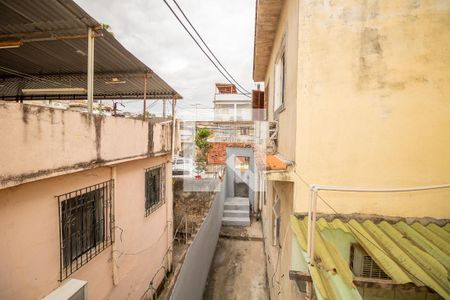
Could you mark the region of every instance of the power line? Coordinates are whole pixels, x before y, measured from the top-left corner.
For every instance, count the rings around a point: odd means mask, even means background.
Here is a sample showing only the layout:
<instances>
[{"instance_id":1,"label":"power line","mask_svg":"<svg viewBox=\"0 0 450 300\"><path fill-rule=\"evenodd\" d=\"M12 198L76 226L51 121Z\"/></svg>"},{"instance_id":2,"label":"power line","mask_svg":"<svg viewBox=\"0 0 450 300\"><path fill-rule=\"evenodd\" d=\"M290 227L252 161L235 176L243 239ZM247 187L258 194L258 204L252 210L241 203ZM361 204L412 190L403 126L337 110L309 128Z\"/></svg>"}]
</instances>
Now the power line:
<instances>
[{"instance_id":1,"label":"power line","mask_svg":"<svg viewBox=\"0 0 450 300\"><path fill-rule=\"evenodd\" d=\"M211 58L205 51L203 48L188 29L175 12L166 0L163 0L166 5L167 6L178 21L193 40L204 54L208 59L222 75L226 80L232 84L234 83L222 72L222 71ZM241 93L250 98L247 94L238 88L237 88Z\"/></svg>"},{"instance_id":2,"label":"power line","mask_svg":"<svg viewBox=\"0 0 450 300\"><path fill-rule=\"evenodd\" d=\"M218 63L234 82L244 91L249 94L251 93L243 87L243 86L238 83L222 64L220 61L206 43L196 29L184 12L182 8L179 5L176 0L172 0L180 11L186 20L205 46L207 50L208 50Z\"/></svg>"}]
</instances>

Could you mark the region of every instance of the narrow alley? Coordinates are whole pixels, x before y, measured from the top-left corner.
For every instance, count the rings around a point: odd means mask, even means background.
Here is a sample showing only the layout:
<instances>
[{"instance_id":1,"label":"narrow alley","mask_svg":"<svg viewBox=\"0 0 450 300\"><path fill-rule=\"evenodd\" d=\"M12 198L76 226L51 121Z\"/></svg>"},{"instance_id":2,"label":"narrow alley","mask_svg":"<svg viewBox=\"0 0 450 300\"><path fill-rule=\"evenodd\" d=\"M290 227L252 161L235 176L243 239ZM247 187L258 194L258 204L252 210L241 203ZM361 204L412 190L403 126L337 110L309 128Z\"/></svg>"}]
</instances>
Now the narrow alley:
<instances>
[{"instance_id":1,"label":"narrow alley","mask_svg":"<svg viewBox=\"0 0 450 300\"><path fill-rule=\"evenodd\" d=\"M219 239L210 271L204 297L205 300L214 299L256 299L260 300L269 299L268 284L266 269L262 230L260 221L253 219L251 225L247 227L233 226L222 226Z\"/></svg>"},{"instance_id":2,"label":"narrow alley","mask_svg":"<svg viewBox=\"0 0 450 300\"><path fill-rule=\"evenodd\" d=\"M113 1L101 0L0 0L0 279L0 300L410 300L450 300L450 0L404 1L196 0Z\"/></svg>"}]
</instances>

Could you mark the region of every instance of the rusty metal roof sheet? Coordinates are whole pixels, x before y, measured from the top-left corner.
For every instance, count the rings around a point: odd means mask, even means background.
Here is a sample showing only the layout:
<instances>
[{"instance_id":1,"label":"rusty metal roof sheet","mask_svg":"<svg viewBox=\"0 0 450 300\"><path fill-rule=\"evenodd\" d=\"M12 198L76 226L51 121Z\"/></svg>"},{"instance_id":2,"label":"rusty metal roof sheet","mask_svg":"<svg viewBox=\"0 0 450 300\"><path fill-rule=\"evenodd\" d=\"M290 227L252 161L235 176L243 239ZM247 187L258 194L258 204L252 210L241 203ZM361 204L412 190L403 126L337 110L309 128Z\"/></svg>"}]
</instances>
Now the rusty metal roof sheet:
<instances>
[{"instance_id":1,"label":"rusty metal roof sheet","mask_svg":"<svg viewBox=\"0 0 450 300\"><path fill-rule=\"evenodd\" d=\"M346 260L337 249L336 239L330 238L337 231L344 232L354 238L393 281L400 284L413 283L417 286L428 286L445 299L450 299L450 283L449 279L450 261L450 223L442 227L432 223L424 225L418 222L411 224L401 221L394 223L383 221L376 223L370 220L360 222L352 218L347 222L336 219L330 222L321 217L317 222L315 240L315 247L314 266L308 266L312 277L316 291L321 295L322 299L341 299L341 295L346 295L346 299L362 299L353 283L353 275ZM291 220L291 227L301 248L306 252L307 244L307 217L298 219L292 215Z\"/></svg>"},{"instance_id":2,"label":"rusty metal roof sheet","mask_svg":"<svg viewBox=\"0 0 450 300\"><path fill-rule=\"evenodd\" d=\"M148 72L147 96L152 99L181 98L179 94L155 73L120 44L118 40L108 31L101 29L101 25L74 2L70 0L43 0L39 1L27 0L16 1L10 0L2 0L0 4L0 41L24 41L19 48L0 49L0 99L84 99L87 95L23 95L22 88L86 87L87 59L87 38L70 38L78 36L87 35L87 27L94 27L99 36L95 39L94 88L94 97L98 99L109 98L135 99L143 97L144 85L144 74ZM116 78L123 83L111 84L112 78Z\"/></svg>"}]
</instances>

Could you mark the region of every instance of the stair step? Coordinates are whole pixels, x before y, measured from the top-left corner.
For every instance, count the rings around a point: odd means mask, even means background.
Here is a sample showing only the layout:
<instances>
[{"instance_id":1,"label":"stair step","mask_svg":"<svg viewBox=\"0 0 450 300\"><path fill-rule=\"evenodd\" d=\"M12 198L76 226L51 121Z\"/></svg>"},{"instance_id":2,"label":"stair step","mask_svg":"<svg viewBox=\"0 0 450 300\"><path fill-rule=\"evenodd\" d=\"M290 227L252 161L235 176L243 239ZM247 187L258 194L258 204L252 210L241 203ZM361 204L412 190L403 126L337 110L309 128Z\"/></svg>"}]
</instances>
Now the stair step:
<instances>
[{"instance_id":1,"label":"stair step","mask_svg":"<svg viewBox=\"0 0 450 300\"><path fill-rule=\"evenodd\" d=\"M249 226L250 224L250 218L248 217L223 217L222 220L222 224L225 226Z\"/></svg>"},{"instance_id":2,"label":"stair step","mask_svg":"<svg viewBox=\"0 0 450 300\"><path fill-rule=\"evenodd\" d=\"M249 217L249 211L248 209L246 210L224 210L223 216L226 217Z\"/></svg>"},{"instance_id":3,"label":"stair step","mask_svg":"<svg viewBox=\"0 0 450 300\"><path fill-rule=\"evenodd\" d=\"M225 203L249 203L249 199L248 198L234 197L232 198L227 198L225 201Z\"/></svg>"},{"instance_id":4,"label":"stair step","mask_svg":"<svg viewBox=\"0 0 450 300\"><path fill-rule=\"evenodd\" d=\"M236 210L245 211L249 211L249 203L225 203L224 206L224 210Z\"/></svg>"}]
</instances>

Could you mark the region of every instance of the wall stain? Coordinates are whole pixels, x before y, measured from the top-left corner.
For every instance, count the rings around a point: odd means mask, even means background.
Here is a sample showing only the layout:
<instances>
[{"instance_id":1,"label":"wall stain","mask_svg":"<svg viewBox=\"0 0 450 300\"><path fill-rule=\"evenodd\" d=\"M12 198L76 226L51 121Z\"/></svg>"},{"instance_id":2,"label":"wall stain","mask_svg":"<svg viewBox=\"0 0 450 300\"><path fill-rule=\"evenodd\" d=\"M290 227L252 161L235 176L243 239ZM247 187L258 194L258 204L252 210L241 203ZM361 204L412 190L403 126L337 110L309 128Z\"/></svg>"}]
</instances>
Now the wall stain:
<instances>
[{"instance_id":1,"label":"wall stain","mask_svg":"<svg viewBox=\"0 0 450 300\"><path fill-rule=\"evenodd\" d=\"M358 84L360 89L374 89L383 88L385 85L385 68L383 60L383 50L380 41L380 36L378 28L364 27L361 33L360 46L359 69L359 73Z\"/></svg>"},{"instance_id":2,"label":"wall stain","mask_svg":"<svg viewBox=\"0 0 450 300\"><path fill-rule=\"evenodd\" d=\"M22 119L25 124L28 124L29 119L29 115L31 112L30 107L28 105L24 104L22 104Z\"/></svg>"},{"instance_id":3,"label":"wall stain","mask_svg":"<svg viewBox=\"0 0 450 300\"><path fill-rule=\"evenodd\" d=\"M101 157L101 130L103 119L104 118L100 115L93 115L94 121L95 131L95 135L96 151L97 159L100 159Z\"/></svg>"},{"instance_id":4,"label":"wall stain","mask_svg":"<svg viewBox=\"0 0 450 300\"><path fill-rule=\"evenodd\" d=\"M147 122L148 126L148 142L147 147L148 153L152 153L154 150L153 132L153 123L149 122Z\"/></svg>"},{"instance_id":5,"label":"wall stain","mask_svg":"<svg viewBox=\"0 0 450 300\"><path fill-rule=\"evenodd\" d=\"M54 124L55 110L55 109L50 107L49 109L48 107L48 109L50 116L50 120L51 124Z\"/></svg>"}]
</instances>

